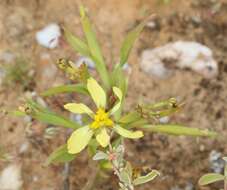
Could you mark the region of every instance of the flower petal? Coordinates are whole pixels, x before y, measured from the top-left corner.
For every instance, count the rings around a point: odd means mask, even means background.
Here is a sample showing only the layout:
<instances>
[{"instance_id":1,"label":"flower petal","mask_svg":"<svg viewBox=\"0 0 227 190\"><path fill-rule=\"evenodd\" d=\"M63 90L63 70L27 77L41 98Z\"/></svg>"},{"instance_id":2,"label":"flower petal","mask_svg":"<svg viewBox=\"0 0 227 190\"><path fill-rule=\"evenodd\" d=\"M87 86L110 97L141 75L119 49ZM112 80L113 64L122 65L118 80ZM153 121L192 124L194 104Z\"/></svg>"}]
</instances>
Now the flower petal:
<instances>
[{"instance_id":1,"label":"flower petal","mask_svg":"<svg viewBox=\"0 0 227 190\"><path fill-rule=\"evenodd\" d=\"M67 145L68 153L73 154L79 153L80 152L86 147L90 140L93 134L93 132L94 131L90 130L89 126L84 126L74 131L71 135L67 142Z\"/></svg>"},{"instance_id":2,"label":"flower petal","mask_svg":"<svg viewBox=\"0 0 227 190\"><path fill-rule=\"evenodd\" d=\"M85 105L81 103L67 103L69 104L65 104L64 107L66 109L73 113L79 114L83 114L85 113L91 116L93 116L93 114L92 110Z\"/></svg>"},{"instance_id":3,"label":"flower petal","mask_svg":"<svg viewBox=\"0 0 227 190\"><path fill-rule=\"evenodd\" d=\"M126 138L128 138L135 139L140 138L144 136L142 131L131 131L121 127L119 125L115 125L114 128L117 133L122 136Z\"/></svg>"},{"instance_id":4,"label":"flower petal","mask_svg":"<svg viewBox=\"0 0 227 190\"><path fill-rule=\"evenodd\" d=\"M96 139L101 146L104 147L108 146L110 139L110 137L107 132L105 128L102 128L100 132L96 135Z\"/></svg>"},{"instance_id":5,"label":"flower petal","mask_svg":"<svg viewBox=\"0 0 227 190\"><path fill-rule=\"evenodd\" d=\"M97 107L100 108L100 107L105 108L106 104L106 94L102 87L97 83L97 81L92 78L89 78L87 82L87 87L90 94Z\"/></svg>"},{"instance_id":6,"label":"flower petal","mask_svg":"<svg viewBox=\"0 0 227 190\"><path fill-rule=\"evenodd\" d=\"M115 104L115 106L110 110L110 114L112 114L116 112L120 107L122 102L122 98L123 96L122 92L119 88L115 87L113 87L113 91L116 96L117 96L119 100L117 104Z\"/></svg>"}]
</instances>

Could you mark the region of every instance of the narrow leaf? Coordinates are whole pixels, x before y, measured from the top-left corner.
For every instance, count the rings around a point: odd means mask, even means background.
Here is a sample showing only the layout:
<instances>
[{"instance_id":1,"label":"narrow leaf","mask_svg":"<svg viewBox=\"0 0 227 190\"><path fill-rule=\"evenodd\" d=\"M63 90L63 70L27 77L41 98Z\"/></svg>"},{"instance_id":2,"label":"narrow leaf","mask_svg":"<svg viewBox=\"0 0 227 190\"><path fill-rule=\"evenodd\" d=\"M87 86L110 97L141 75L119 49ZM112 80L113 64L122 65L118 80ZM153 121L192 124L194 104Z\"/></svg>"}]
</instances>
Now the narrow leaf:
<instances>
[{"instance_id":1,"label":"narrow leaf","mask_svg":"<svg viewBox=\"0 0 227 190\"><path fill-rule=\"evenodd\" d=\"M72 121L64 117L53 112L37 103L32 100L27 100L27 103L29 107L33 110L31 114L31 118L32 117L40 121L45 123L63 127L76 129L80 127L82 127L77 123Z\"/></svg>"},{"instance_id":2,"label":"narrow leaf","mask_svg":"<svg viewBox=\"0 0 227 190\"><path fill-rule=\"evenodd\" d=\"M152 180L161 174L156 170L152 170L151 172L144 176L141 176L137 178L133 181L133 183L135 186L138 185L146 183Z\"/></svg>"},{"instance_id":3,"label":"narrow leaf","mask_svg":"<svg viewBox=\"0 0 227 190\"><path fill-rule=\"evenodd\" d=\"M68 119L54 113L48 113L38 112L31 116L34 118L40 121L45 123L68 128L76 129L80 127L80 125L75 122L71 121Z\"/></svg>"},{"instance_id":4,"label":"narrow leaf","mask_svg":"<svg viewBox=\"0 0 227 190\"><path fill-rule=\"evenodd\" d=\"M199 185L204 186L202 185L206 185L219 181L224 180L225 177L223 175L214 173L208 173L210 174L206 174L202 176L199 180Z\"/></svg>"},{"instance_id":5,"label":"narrow leaf","mask_svg":"<svg viewBox=\"0 0 227 190\"><path fill-rule=\"evenodd\" d=\"M135 111L131 112L129 112L129 113L123 116L122 116L118 122L124 124L128 124L136 121L140 119L141 119L141 117L139 113Z\"/></svg>"},{"instance_id":6,"label":"narrow leaf","mask_svg":"<svg viewBox=\"0 0 227 190\"><path fill-rule=\"evenodd\" d=\"M151 16L146 19L130 32L127 35L124 41L123 42L120 52L120 66L122 67L127 61L131 50L134 43L143 29L149 19L152 19L150 18L154 16Z\"/></svg>"},{"instance_id":7,"label":"narrow leaf","mask_svg":"<svg viewBox=\"0 0 227 190\"><path fill-rule=\"evenodd\" d=\"M124 184L128 184L128 186L131 182L130 173L128 173L127 168L123 168L120 172L119 177L120 177L120 181L124 183Z\"/></svg>"},{"instance_id":8,"label":"narrow leaf","mask_svg":"<svg viewBox=\"0 0 227 190\"><path fill-rule=\"evenodd\" d=\"M147 131L161 133L167 134L174 135L195 136L204 136L213 137L217 135L217 133L207 130L203 130L196 128L186 127L179 125L169 124L171 125L146 125L139 127Z\"/></svg>"},{"instance_id":9,"label":"narrow leaf","mask_svg":"<svg viewBox=\"0 0 227 190\"><path fill-rule=\"evenodd\" d=\"M64 27L63 32L64 30L64 36L66 40L76 52L78 52L82 55L86 56L90 56L90 52L88 47L85 42L84 42L70 32L66 29Z\"/></svg>"},{"instance_id":10,"label":"narrow leaf","mask_svg":"<svg viewBox=\"0 0 227 190\"><path fill-rule=\"evenodd\" d=\"M64 85L56 87L51 88L41 94L43 96L48 96L57 95L61 93L70 93L75 92L83 94L88 94L88 92L86 88L87 87L81 84L76 84L74 85Z\"/></svg>"},{"instance_id":11,"label":"narrow leaf","mask_svg":"<svg viewBox=\"0 0 227 190\"><path fill-rule=\"evenodd\" d=\"M47 166L52 163L56 163L67 162L71 161L75 158L75 154L69 154L67 150L67 145L65 145L67 144L63 145L59 147L53 152L50 155L46 161L45 164Z\"/></svg>"},{"instance_id":12,"label":"narrow leaf","mask_svg":"<svg viewBox=\"0 0 227 190\"><path fill-rule=\"evenodd\" d=\"M101 51L100 47L96 38L95 32L93 31L90 20L89 19L86 14L83 6L80 7L81 21L82 25L88 45L90 53L90 57L92 58L96 65L96 68L99 73L102 80L103 80L104 84L107 88L110 88L110 81L106 66Z\"/></svg>"},{"instance_id":13,"label":"narrow leaf","mask_svg":"<svg viewBox=\"0 0 227 190\"><path fill-rule=\"evenodd\" d=\"M7 113L13 116L22 117L26 116L26 114L24 112L18 110L12 111L11 111Z\"/></svg>"}]
</instances>

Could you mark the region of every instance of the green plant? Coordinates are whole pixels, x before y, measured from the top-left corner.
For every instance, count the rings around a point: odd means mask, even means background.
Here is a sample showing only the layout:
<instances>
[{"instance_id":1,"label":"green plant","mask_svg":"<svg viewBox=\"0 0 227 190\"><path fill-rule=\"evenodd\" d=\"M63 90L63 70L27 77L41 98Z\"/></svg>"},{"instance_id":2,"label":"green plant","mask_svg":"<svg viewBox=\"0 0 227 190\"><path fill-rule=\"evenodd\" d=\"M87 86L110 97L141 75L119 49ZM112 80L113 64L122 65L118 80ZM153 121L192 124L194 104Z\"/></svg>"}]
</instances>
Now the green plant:
<instances>
[{"instance_id":1,"label":"green plant","mask_svg":"<svg viewBox=\"0 0 227 190\"><path fill-rule=\"evenodd\" d=\"M224 175L223 174L213 173L209 173L202 176L199 180L199 185L204 186L210 184L212 184L216 182L223 181L224 183L224 190L227 190L227 157L223 157L224 162L225 160Z\"/></svg>"},{"instance_id":2,"label":"green plant","mask_svg":"<svg viewBox=\"0 0 227 190\"><path fill-rule=\"evenodd\" d=\"M88 147L89 154L94 160L99 161L99 170L112 169L119 180L119 186L121 190L132 190L137 186L148 182L152 180L160 174L157 170L152 170L145 174L136 171L132 164L124 159L125 147L124 142L127 138L132 139L138 139L143 137L144 133L153 132L175 135L202 136L214 137L216 133L206 130L202 130L195 128L191 128L173 124L164 125L160 124L154 124L161 118L175 113L182 109L183 103L179 102L174 98L172 98L152 104L139 104L128 113L124 113L124 104L126 97L128 86L128 79L123 70L124 65L128 59L132 46L145 25L147 20L140 24L127 35L121 47L120 54L120 62L116 64L112 71L109 71L106 64L89 19L85 12L84 8L80 7L81 22L86 39L82 40L64 28L64 34L65 38L75 51L92 59L95 63L96 69L102 82L102 86L92 77L85 65L77 67L70 61L65 59L60 59L57 63L58 67L67 74L71 80L76 81L76 84L65 85L52 88L43 93L42 96L47 97L63 93L79 93L85 96L90 96L96 106L95 110L81 103L68 103L64 105L65 109L76 114L88 115L88 117L84 117L83 125L70 120L67 118L53 112L32 100L27 100L25 104L13 113L20 116L29 115L33 118L49 124L70 128L74 130L66 143L58 148L51 154L46 162L47 165L54 162L68 162L74 159L77 154Z\"/></svg>"},{"instance_id":3,"label":"green plant","mask_svg":"<svg viewBox=\"0 0 227 190\"><path fill-rule=\"evenodd\" d=\"M3 84L7 86L11 86L19 84L20 85L25 89L30 87L29 86L32 82L32 77L31 68L27 61L23 58L19 57L20 58L16 58L15 63L10 64L5 66L5 68L4 68L6 71Z\"/></svg>"}]
</instances>

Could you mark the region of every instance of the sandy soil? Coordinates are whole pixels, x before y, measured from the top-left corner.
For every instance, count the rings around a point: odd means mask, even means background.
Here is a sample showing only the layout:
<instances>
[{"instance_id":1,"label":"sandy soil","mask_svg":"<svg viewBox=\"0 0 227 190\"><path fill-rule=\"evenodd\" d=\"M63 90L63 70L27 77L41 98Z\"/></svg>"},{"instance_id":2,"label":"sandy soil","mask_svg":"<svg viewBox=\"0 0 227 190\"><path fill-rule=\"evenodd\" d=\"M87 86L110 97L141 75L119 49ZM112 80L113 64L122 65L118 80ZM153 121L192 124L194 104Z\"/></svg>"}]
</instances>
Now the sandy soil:
<instances>
[{"instance_id":1,"label":"sandy soil","mask_svg":"<svg viewBox=\"0 0 227 190\"><path fill-rule=\"evenodd\" d=\"M193 184L193 189L201 189L197 184L198 177L210 170L209 155L212 150L216 150L225 155L227 151L225 144L226 135L225 128L227 124L227 91L226 87L227 79L226 45L227 39L227 24L226 19L227 1L223 0L221 7L217 9L212 1L192 0L185 1L181 0L173 0L168 4L164 4L156 0L90 0L83 2L89 11L90 16L94 24L108 64L118 61L119 49L124 36L129 30L149 14L154 12L157 16L155 29L146 28L137 42L128 62L132 68L126 110L136 105L139 99L145 102L153 102L171 97L178 97L186 102L184 110L170 119L171 123L181 123L191 127L207 128L217 131L222 135L217 139L182 137L171 137L155 134L147 134L145 138L139 141L127 141L127 157L136 165L146 165L159 170L163 174L160 178L137 189L145 190L152 189L165 190L170 189L175 190L179 187L186 190L187 184ZM67 82L62 73L57 70L53 63L60 57L70 57L73 61L78 57L69 46L64 44L53 50L48 50L38 45L35 40L35 32L51 22L56 22L68 27L73 32L82 35L77 6L78 2L74 0L48 0L44 1L38 0L2 0L0 6L0 53L8 50L17 56L26 58L35 70L34 83L30 90L40 92L53 85L61 84ZM30 136L25 132L27 129L26 122L20 119L1 116L0 139L0 144L22 164L23 170L24 190L57 190L64 189L64 165L56 165L44 168L43 163L53 149L64 142L66 132L62 129L55 138L49 140L42 138L42 129L47 126L35 122ZM219 65L219 75L214 79L208 80L189 70L176 70L174 76L167 80L158 80L143 73L139 68L139 57L142 49L155 47L176 40L192 40L200 42L211 48ZM90 171L86 154L83 153L70 164L70 190L80 190L86 182ZM0 87L0 106L12 108L20 103L26 92L17 84L6 88ZM117 184L111 177L99 183L95 189L109 190L117 188ZM55 108L70 98L63 96L61 100L55 99L51 101ZM28 143L28 148L25 153L20 153L20 148L24 143ZM0 169L5 166L7 162L0 162ZM47 59L42 58L45 53L51 57ZM213 188L218 189L219 184ZM46 70L51 72L46 74Z\"/></svg>"}]
</instances>

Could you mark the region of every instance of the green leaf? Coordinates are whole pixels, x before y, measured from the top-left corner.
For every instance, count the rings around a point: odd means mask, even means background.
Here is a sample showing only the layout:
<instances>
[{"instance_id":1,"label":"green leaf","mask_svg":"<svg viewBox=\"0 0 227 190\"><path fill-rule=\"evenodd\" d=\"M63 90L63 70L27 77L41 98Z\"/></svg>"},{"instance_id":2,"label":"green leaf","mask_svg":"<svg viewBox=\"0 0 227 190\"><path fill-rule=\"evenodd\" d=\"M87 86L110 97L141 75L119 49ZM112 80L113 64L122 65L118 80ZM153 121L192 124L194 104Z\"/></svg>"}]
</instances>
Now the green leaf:
<instances>
[{"instance_id":1,"label":"green leaf","mask_svg":"<svg viewBox=\"0 0 227 190\"><path fill-rule=\"evenodd\" d=\"M203 130L196 128L186 127L179 125L170 124L168 125L146 125L139 127L147 131L161 133L167 134L174 135L195 136L204 136L213 137L217 135L217 133L207 130Z\"/></svg>"},{"instance_id":2,"label":"green leaf","mask_svg":"<svg viewBox=\"0 0 227 190\"><path fill-rule=\"evenodd\" d=\"M32 117L40 121L45 123L68 128L76 129L80 127L80 125L75 122L71 121L68 119L54 113L50 113L36 112Z\"/></svg>"},{"instance_id":3,"label":"green leaf","mask_svg":"<svg viewBox=\"0 0 227 190\"><path fill-rule=\"evenodd\" d=\"M67 144L63 145L59 147L53 152L52 152L48 158L45 163L46 166L50 165L52 163L56 163L67 162L72 161L75 157L77 155L73 154L69 154L67 150L67 145L65 145Z\"/></svg>"},{"instance_id":4,"label":"green leaf","mask_svg":"<svg viewBox=\"0 0 227 190\"><path fill-rule=\"evenodd\" d=\"M135 186L138 185L146 183L152 180L161 174L156 170L152 170L151 172L144 176L141 176L137 178L133 181L133 183Z\"/></svg>"},{"instance_id":5,"label":"green leaf","mask_svg":"<svg viewBox=\"0 0 227 190\"><path fill-rule=\"evenodd\" d=\"M136 121L140 119L141 119L141 117L139 113L135 111L131 112L129 112L129 113L123 116L122 116L118 122L124 124L128 124Z\"/></svg>"},{"instance_id":6,"label":"green leaf","mask_svg":"<svg viewBox=\"0 0 227 190\"><path fill-rule=\"evenodd\" d=\"M99 145L95 138L94 138L90 140L88 146L88 148L87 148L89 156L92 157L95 155L99 146Z\"/></svg>"},{"instance_id":7,"label":"green leaf","mask_svg":"<svg viewBox=\"0 0 227 190\"><path fill-rule=\"evenodd\" d=\"M88 47L87 44L74 35L66 29L64 27L63 32L64 30L64 36L66 39L66 40L76 52L78 52L82 55L86 56L90 56L90 52Z\"/></svg>"},{"instance_id":8,"label":"green leaf","mask_svg":"<svg viewBox=\"0 0 227 190\"><path fill-rule=\"evenodd\" d=\"M32 108L31 117L32 117L40 121L45 123L54 125L58 126L62 126L68 128L76 129L82 126L80 126L80 125L75 122L71 121L68 119L64 117L53 112L37 103L32 100L27 100L27 105Z\"/></svg>"},{"instance_id":9,"label":"green leaf","mask_svg":"<svg viewBox=\"0 0 227 190\"><path fill-rule=\"evenodd\" d=\"M27 102L28 107L29 107L33 110L40 112L48 113L52 113L50 110L36 102L31 99L27 99L26 104Z\"/></svg>"},{"instance_id":10,"label":"green leaf","mask_svg":"<svg viewBox=\"0 0 227 190\"><path fill-rule=\"evenodd\" d=\"M82 25L88 45L91 57L95 63L96 64L96 68L99 73L101 78L103 81L105 86L109 89L110 87L110 81L106 66L102 55L100 47L97 41L95 33L92 28L91 23L86 14L83 6L80 6L80 10L81 20Z\"/></svg>"},{"instance_id":11,"label":"green leaf","mask_svg":"<svg viewBox=\"0 0 227 190\"><path fill-rule=\"evenodd\" d=\"M150 17L146 19L135 28L131 31L128 33L123 42L120 52L120 67L122 67L127 61L131 50L134 43L143 29L146 24L149 18L150 19L151 19L151 15Z\"/></svg>"},{"instance_id":12,"label":"green leaf","mask_svg":"<svg viewBox=\"0 0 227 190\"><path fill-rule=\"evenodd\" d=\"M94 155L93 160L108 160L108 154L105 153L101 151L99 151Z\"/></svg>"},{"instance_id":13,"label":"green leaf","mask_svg":"<svg viewBox=\"0 0 227 190\"><path fill-rule=\"evenodd\" d=\"M204 186L202 185L206 185L219 181L224 180L225 178L223 175L214 173L208 173L210 174L206 174L202 176L199 180L199 185Z\"/></svg>"},{"instance_id":14,"label":"green leaf","mask_svg":"<svg viewBox=\"0 0 227 190\"><path fill-rule=\"evenodd\" d=\"M120 171L119 178L120 176L120 181L124 183L124 184L128 184L128 185L131 183L131 179L130 174L127 169L128 168L124 168Z\"/></svg>"},{"instance_id":15,"label":"green leaf","mask_svg":"<svg viewBox=\"0 0 227 190\"><path fill-rule=\"evenodd\" d=\"M133 176L133 169L131 164L129 163L131 162L126 162L126 165L124 169L125 169L128 174L130 178L130 180Z\"/></svg>"},{"instance_id":16,"label":"green leaf","mask_svg":"<svg viewBox=\"0 0 227 190\"><path fill-rule=\"evenodd\" d=\"M56 95L62 93L70 93L75 92L83 94L88 95L88 92L86 86L85 86L81 84L76 84L74 85L64 85L56 87L51 88L41 94L43 96L51 96Z\"/></svg>"},{"instance_id":17,"label":"green leaf","mask_svg":"<svg viewBox=\"0 0 227 190\"><path fill-rule=\"evenodd\" d=\"M26 114L24 112L17 110L8 112L9 114L13 116L22 117L26 116Z\"/></svg>"}]
</instances>

